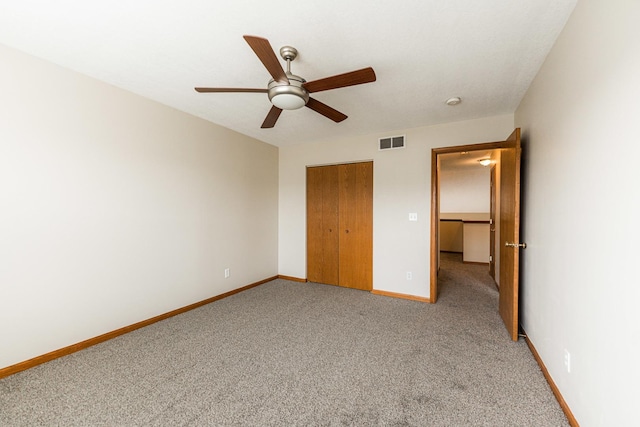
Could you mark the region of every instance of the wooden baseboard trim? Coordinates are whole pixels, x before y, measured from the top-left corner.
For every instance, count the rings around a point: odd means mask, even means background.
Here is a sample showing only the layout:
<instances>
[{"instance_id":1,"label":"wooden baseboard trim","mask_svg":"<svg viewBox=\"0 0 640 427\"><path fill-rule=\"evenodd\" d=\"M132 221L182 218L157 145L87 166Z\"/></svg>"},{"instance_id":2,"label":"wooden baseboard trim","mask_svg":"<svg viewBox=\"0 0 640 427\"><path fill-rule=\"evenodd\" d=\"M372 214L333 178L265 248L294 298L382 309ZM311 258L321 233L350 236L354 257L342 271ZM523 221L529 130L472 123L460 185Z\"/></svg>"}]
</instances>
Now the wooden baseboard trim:
<instances>
[{"instance_id":1,"label":"wooden baseboard trim","mask_svg":"<svg viewBox=\"0 0 640 427\"><path fill-rule=\"evenodd\" d=\"M531 352L538 364L541 370L560 406L568 420L569 424L573 427L579 427L578 423L555 383L551 377L547 369L538 353L525 331L524 336L525 340Z\"/></svg>"},{"instance_id":2,"label":"wooden baseboard trim","mask_svg":"<svg viewBox=\"0 0 640 427\"><path fill-rule=\"evenodd\" d=\"M305 283L309 281L306 279L289 276L281 275L276 276L280 279L298 282Z\"/></svg>"},{"instance_id":3,"label":"wooden baseboard trim","mask_svg":"<svg viewBox=\"0 0 640 427\"><path fill-rule=\"evenodd\" d=\"M405 299L422 302L429 303L431 302L429 298L416 296L407 294L391 292L387 291L377 290L372 290L371 293L377 295Z\"/></svg>"},{"instance_id":4,"label":"wooden baseboard trim","mask_svg":"<svg viewBox=\"0 0 640 427\"><path fill-rule=\"evenodd\" d=\"M80 342L33 358L4 368L0 369L0 379L31 368L47 362L76 352L125 334L160 321L186 312L252 288L271 281L277 279L278 275L268 278L225 293L206 299L136 323Z\"/></svg>"},{"instance_id":5,"label":"wooden baseboard trim","mask_svg":"<svg viewBox=\"0 0 640 427\"><path fill-rule=\"evenodd\" d=\"M476 265L487 266L487 267L491 264L489 263L482 262L468 261L463 261L463 264Z\"/></svg>"}]
</instances>

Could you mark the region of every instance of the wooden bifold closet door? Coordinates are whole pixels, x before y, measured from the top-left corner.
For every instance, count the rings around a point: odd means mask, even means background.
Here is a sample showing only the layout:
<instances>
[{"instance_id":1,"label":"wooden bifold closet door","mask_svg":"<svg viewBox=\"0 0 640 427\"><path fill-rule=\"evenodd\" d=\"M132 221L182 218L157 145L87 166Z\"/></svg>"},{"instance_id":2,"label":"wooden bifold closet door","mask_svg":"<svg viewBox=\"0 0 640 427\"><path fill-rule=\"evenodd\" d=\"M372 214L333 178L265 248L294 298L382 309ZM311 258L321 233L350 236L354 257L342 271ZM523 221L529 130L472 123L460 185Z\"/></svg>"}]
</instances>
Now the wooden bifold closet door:
<instances>
[{"instance_id":1,"label":"wooden bifold closet door","mask_svg":"<svg viewBox=\"0 0 640 427\"><path fill-rule=\"evenodd\" d=\"M365 162L307 168L307 277L309 281L365 290L372 290L372 210L373 188L373 162Z\"/></svg>"}]
</instances>

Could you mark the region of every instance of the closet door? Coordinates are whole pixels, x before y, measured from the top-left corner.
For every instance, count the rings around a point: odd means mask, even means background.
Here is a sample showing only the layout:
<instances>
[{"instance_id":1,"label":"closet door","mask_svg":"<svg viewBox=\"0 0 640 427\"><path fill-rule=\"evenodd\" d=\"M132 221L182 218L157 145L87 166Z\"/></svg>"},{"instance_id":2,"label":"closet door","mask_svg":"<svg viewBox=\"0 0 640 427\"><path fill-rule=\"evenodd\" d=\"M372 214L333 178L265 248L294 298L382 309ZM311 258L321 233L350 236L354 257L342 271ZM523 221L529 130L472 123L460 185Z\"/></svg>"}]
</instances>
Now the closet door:
<instances>
[{"instance_id":1,"label":"closet door","mask_svg":"<svg viewBox=\"0 0 640 427\"><path fill-rule=\"evenodd\" d=\"M340 228L339 247L339 285L346 287L364 290L372 290L372 237L373 227L372 223L373 177L373 162L338 165L339 175L339 224Z\"/></svg>"},{"instance_id":2,"label":"closet door","mask_svg":"<svg viewBox=\"0 0 640 427\"><path fill-rule=\"evenodd\" d=\"M338 166L307 167L307 277L308 281L335 285L339 285L339 266L338 259L339 253L338 204Z\"/></svg>"}]
</instances>

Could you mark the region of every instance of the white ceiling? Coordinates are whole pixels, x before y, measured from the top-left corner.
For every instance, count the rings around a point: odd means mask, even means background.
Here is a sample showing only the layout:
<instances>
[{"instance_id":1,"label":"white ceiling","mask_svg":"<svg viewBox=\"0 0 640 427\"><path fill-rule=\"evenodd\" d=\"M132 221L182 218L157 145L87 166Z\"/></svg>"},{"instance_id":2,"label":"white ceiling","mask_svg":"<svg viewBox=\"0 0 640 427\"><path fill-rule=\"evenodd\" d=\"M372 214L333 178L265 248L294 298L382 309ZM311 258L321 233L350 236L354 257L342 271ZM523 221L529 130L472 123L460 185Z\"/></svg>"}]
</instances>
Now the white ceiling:
<instances>
[{"instance_id":1,"label":"white ceiling","mask_svg":"<svg viewBox=\"0 0 640 427\"><path fill-rule=\"evenodd\" d=\"M0 43L13 47L277 146L332 139L338 137L376 133L503 114L513 113L578 0L405 0L401 1L341 0L306 1L260 0L143 0L113 1L63 0L0 0ZM244 34L266 37L276 51L283 45L295 46L300 55L292 64L292 71L309 81L370 66L376 71L377 82L313 94L316 99L350 116L347 120L337 124L307 108L283 112L274 129L259 129L270 107L266 93L197 94L193 86L266 88L270 76L243 38ZM452 96L461 96L464 102L453 108L444 103Z\"/></svg>"},{"instance_id":2,"label":"white ceiling","mask_svg":"<svg viewBox=\"0 0 640 427\"><path fill-rule=\"evenodd\" d=\"M490 159L494 164L497 160L497 156L500 150L495 148L494 150L486 150L468 151L457 153L448 153L439 155L440 165L440 169L443 171L465 171L484 168L478 161L484 159Z\"/></svg>"}]
</instances>

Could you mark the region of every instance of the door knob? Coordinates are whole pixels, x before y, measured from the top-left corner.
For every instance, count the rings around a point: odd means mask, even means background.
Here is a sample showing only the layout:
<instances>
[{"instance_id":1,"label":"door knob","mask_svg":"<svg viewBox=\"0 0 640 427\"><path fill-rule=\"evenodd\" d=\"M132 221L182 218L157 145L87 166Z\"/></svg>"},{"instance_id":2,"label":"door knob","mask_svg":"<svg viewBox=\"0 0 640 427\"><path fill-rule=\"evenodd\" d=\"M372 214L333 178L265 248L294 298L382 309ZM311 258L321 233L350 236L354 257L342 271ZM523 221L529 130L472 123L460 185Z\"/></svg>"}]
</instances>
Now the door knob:
<instances>
[{"instance_id":1,"label":"door knob","mask_svg":"<svg viewBox=\"0 0 640 427\"><path fill-rule=\"evenodd\" d=\"M508 247L512 247L514 248L519 247L523 248L523 249L527 247L526 243L515 243L505 242L505 246Z\"/></svg>"}]
</instances>

